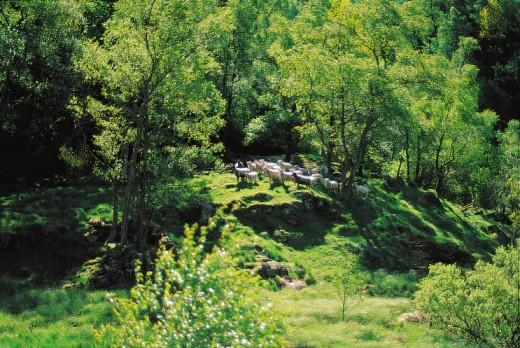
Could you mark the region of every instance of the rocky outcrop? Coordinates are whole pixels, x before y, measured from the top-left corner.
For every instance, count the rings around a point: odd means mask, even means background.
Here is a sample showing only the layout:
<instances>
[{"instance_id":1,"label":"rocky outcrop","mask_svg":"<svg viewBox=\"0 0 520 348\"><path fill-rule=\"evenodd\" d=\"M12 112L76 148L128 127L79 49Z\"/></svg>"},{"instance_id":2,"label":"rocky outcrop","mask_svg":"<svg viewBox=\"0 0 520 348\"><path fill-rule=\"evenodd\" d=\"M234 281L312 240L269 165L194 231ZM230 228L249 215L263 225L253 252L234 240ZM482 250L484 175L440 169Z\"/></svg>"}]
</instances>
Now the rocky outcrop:
<instances>
[{"instance_id":1,"label":"rocky outcrop","mask_svg":"<svg viewBox=\"0 0 520 348\"><path fill-rule=\"evenodd\" d=\"M288 276L289 274L289 270L286 266L279 262L272 260L268 260L270 261L265 261L261 263L261 267L258 273L263 278L274 278L278 276L281 277Z\"/></svg>"},{"instance_id":2,"label":"rocky outcrop","mask_svg":"<svg viewBox=\"0 0 520 348\"><path fill-rule=\"evenodd\" d=\"M97 268L98 270L93 276L91 283L94 288L107 288L123 284L128 284L133 282L135 278L134 274L135 266L135 262L140 256L133 248L121 246L113 243L109 243L104 257L98 259L99 264Z\"/></svg>"},{"instance_id":3,"label":"rocky outcrop","mask_svg":"<svg viewBox=\"0 0 520 348\"><path fill-rule=\"evenodd\" d=\"M415 311L417 312L404 313L399 316L398 321L401 322L424 322L426 319L424 315L419 312Z\"/></svg>"},{"instance_id":4,"label":"rocky outcrop","mask_svg":"<svg viewBox=\"0 0 520 348\"><path fill-rule=\"evenodd\" d=\"M112 225L98 219L93 218L88 221L87 225L86 230L83 235L84 239L84 243L88 245L94 245L106 241L109 237Z\"/></svg>"},{"instance_id":5,"label":"rocky outcrop","mask_svg":"<svg viewBox=\"0 0 520 348\"><path fill-rule=\"evenodd\" d=\"M288 288L298 290L300 290L307 287L307 283L303 280L291 280L291 279L287 277L285 278L279 278L277 282L278 286L282 288Z\"/></svg>"}]
</instances>

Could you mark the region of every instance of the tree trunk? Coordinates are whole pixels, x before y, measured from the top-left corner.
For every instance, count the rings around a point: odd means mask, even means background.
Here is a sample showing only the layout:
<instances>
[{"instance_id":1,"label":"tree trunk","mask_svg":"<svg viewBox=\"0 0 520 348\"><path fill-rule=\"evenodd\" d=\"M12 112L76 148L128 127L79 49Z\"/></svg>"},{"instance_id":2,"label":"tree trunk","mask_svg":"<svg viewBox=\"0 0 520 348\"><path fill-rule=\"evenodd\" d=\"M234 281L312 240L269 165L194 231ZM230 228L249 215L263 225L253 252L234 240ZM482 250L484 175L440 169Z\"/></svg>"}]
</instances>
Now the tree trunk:
<instances>
[{"instance_id":1,"label":"tree trunk","mask_svg":"<svg viewBox=\"0 0 520 348\"><path fill-rule=\"evenodd\" d=\"M397 178L400 178L400 174L403 161L403 157L401 155L399 158L399 162L397 174Z\"/></svg>"},{"instance_id":2,"label":"tree trunk","mask_svg":"<svg viewBox=\"0 0 520 348\"><path fill-rule=\"evenodd\" d=\"M439 140L439 143L436 150L435 163L436 186L436 191L439 192L439 190L442 184L443 179L442 176L443 176L441 167L440 166L440 154L442 150L442 147L444 139L444 132Z\"/></svg>"},{"instance_id":3,"label":"tree trunk","mask_svg":"<svg viewBox=\"0 0 520 348\"><path fill-rule=\"evenodd\" d=\"M122 213L121 232L121 244L126 246L128 238L128 230L130 215L132 195L134 192L136 171L137 159L137 149L139 145L139 139L137 138L132 149L132 152L128 170L129 172L128 177L128 181L126 187L125 193Z\"/></svg>"},{"instance_id":4,"label":"tree trunk","mask_svg":"<svg viewBox=\"0 0 520 348\"><path fill-rule=\"evenodd\" d=\"M408 129L406 129L405 134L405 146L406 166L406 178L407 182L410 182L410 154L409 147L410 149L409 133Z\"/></svg>"},{"instance_id":5,"label":"tree trunk","mask_svg":"<svg viewBox=\"0 0 520 348\"><path fill-rule=\"evenodd\" d=\"M138 222L136 240L137 249L143 249L146 243L147 236L146 213L146 206L147 188L146 177L147 155L149 147L149 138L148 134L149 126L147 108L143 112L143 147L141 157L141 167L139 181L139 185L137 210Z\"/></svg>"},{"instance_id":6,"label":"tree trunk","mask_svg":"<svg viewBox=\"0 0 520 348\"><path fill-rule=\"evenodd\" d=\"M416 148L417 153L416 160L415 173L414 180L415 184L420 185L421 181L421 163L422 151L420 141L420 136L418 133L417 138L417 150Z\"/></svg>"},{"instance_id":7,"label":"tree trunk","mask_svg":"<svg viewBox=\"0 0 520 348\"><path fill-rule=\"evenodd\" d=\"M112 197L113 207L112 226L111 231L108 239L107 242L113 242L115 239L117 234L118 224L119 223L118 218L118 197L117 186L115 182L116 181L113 181L112 186Z\"/></svg>"}]
</instances>

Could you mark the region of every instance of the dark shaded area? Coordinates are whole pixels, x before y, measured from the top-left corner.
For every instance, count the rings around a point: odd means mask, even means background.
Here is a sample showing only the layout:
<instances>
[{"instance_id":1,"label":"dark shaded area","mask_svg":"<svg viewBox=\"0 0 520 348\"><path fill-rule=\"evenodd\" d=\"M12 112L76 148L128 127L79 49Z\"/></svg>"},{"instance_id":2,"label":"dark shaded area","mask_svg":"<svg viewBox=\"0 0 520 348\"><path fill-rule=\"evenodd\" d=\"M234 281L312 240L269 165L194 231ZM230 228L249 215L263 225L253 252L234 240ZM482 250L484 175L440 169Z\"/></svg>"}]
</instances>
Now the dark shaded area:
<instances>
[{"instance_id":1,"label":"dark shaded area","mask_svg":"<svg viewBox=\"0 0 520 348\"><path fill-rule=\"evenodd\" d=\"M327 207L327 203L307 192L298 192L301 201L296 203L290 204L272 205L260 203L253 203L247 206L240 207L233 212L242 224L249 226L257 233L267 232L273 238L287 245L297 249L301 249L322 244L325 236L335 224L340 222L339 217L331 212Z\"/></svg>"},{"instance_id":2,"label":"dark shaded area","mask_svg":"<svg viewBox=\"0 0 520 348\"><path fill-rule=\"evenodd\" d=\"M393 271L426 270L429 264L439 262L469 265L476 261L469 251L476 252L482 255L489 255L498 245L500 241L492 242L488 239L482 239L482 232L469 224L467 219L457 215L449 206L444 206L434 191L423 191L397 183L381 183L381 187L389 187L394 193L383 190L373 182L370 189L377 192L366 199L355 197L345 205L343 215L347 220L338 232L348 236L362 236L366 241L366 246L357 251L361 253L361 262L370 269L377 269L382 268ZM449 241L439 241L435 232L434 227L443 232L447 239L451 237L463 241L465 246L469 250L463 250L457 245ZM409 204L418 213L413 213L410 209L401 205ZM502 230L496 225L497 230Z\"/></svg>"},{"instance_id":3,"label":"dark shaded area","mask_svg":"<svg viewBox=\"0 0 520 348\"><path fill-rule=\"evenodd\" d=\"M87 231L87 222L90 209L100 213L109 208L103 205L110 200L110 194L104 187L92 186L69 187L35 190L3 197L0 203L2 209L0 213L0 288L4 292L10 292L14 293L22 287L48 287L59 283L87 260L93 257L99 252L99 248L104 241L100 239L91 244L86 242L82 235ZM13 282L16 286L8 286Z\"/></svg>"}]
</instances>

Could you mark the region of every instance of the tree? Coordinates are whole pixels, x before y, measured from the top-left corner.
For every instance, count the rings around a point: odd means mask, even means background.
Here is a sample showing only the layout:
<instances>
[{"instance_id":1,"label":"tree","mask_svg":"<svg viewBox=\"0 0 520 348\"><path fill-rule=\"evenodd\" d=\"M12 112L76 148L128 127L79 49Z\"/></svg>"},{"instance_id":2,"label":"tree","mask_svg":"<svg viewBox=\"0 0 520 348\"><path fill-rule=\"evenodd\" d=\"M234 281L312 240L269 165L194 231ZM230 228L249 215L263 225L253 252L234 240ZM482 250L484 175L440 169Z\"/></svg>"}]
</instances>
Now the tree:
<instances>
[{"instance_id":1,"label":"tree","mask_svg":"<svg viewBox=\"0 0 520 348\"><path fill-rule=\"evenodd\" d=\"M337 1L328 6L320 6L311 1L290 26L288 30L291 36L290 44L278 41L271 50L281 68L285 83L282 90L283 94L296 100L297 109L302 115L305 121L316 129L328 166L334 157L338 157L345 175L343 182L346 188L344 191L347 198L352 194L352 186L370 148L376 137L374 132L383 132L393 120L401 114L399 103L393 92L395 79L390 76L391 67L398 62L396 56L403 43L399 15L393 5L387 2L367 3L356 3L348 1ZM321 17L322 12L327 16Z\"/></svg>"},{"instance_id":2,"label":"tree","mask_svg":"<svg viewBox=\"0 0 520 348\"><path fill-rule=\"evenodd\" d=\"M432 325L456 336L483 345L493 347L518 347L520 343L520 250L518 246L511 246L507 248L501 247L497 250L492 263L480 261L476 263L474 271L465 271L454 265L437 264L430 266L429 275L420 282L419 289L415 295L415 300L418 306L427 314Z\"/></svg>"},{"instance_id":3,"label":"tree","mask_svg":"<svg viewBox=\"0 0 520 348\"><path fill-rule=\"evenodd\" d=\"M205 48L207 38L198 33L208 15L217 8L216 2L150 0L140 3L125 0L116 3L113 16L105 25L106 30L100 43L93 41L86 42L78 65L90 82L102 84L102 97L88 105L96 105L89 110L102 132L97 136L98 151L104 154L98 158L108 160L120 168L125 187L122 206L121 243L127 244L130 223L133 222L136 242L141 246L146 239L147 227L147 210L151 203L149 193L161 179L193 169L190 164L196 158L206 158L205 153L214 146L209 140L221 126L220 115L222 108L221 100L213 85L207 78L207 74L215 67L215 63ZM101 144L118 145L114 150ZM117 154L122 161L112 160Z\"/></svg>"},{"instance_id":4,"label":"tree","mask_svg":"<svg viewBox=\"0 0 520 348\"><path fill-rule=\"evenodd\" d=\"M112 346L145 347L280 347L285 343L282 337L283 327L281 323L266 306L260 304L260 300L257 295L257 279L251 276L248 271L236 269L236 263L230 254L218 247L205 253L206 245L206 234L215 232L217 222L211 220L208 228L186 228L184 239L177 255L163 243L158 252L154 271L144 274L137 268L137 285L130 291L130 298L115 299L116 323L103 326L98 333L101 343ZM221 236L220 242L224 242L234 228L227 223L222 231L218 231Z\"/></svg>"},{"instance_id":5,"label":"tree","mask_svg":"<svg viewBox=\"0 0 520 348\"><path fill-rule=\"evenodd\" d=\"M333 282L338 300L341 305L342 322L346 320L346 314L349 304L356 296L360 296L360 290L361 286L360 279L358 275L359 271L359 267L357 259L353 254L348 253L343 255L342 256L340 272L333 277Z\"/></svg>"},{"instance_id":6,"label":"tree","mask_svg":"<svg viewBox=\"0 0 520 348\"><path fill-rule=\"evenodd\" d=\"M65 1L18 1L10 0L0 2L0 148L8 148L4 160L10 163L0 174L8 179L24 177L35 178L55 173L62 169L62 164L58 159L58 149L74 135L74 120L66 110L73 88L80 80L80 75L73 70L72 58L78 47L78 41L82 35L82 28L85 24L81 3Z\"/></svg>"},{"instance_id":7,"label":"tree","mask_svg":"<svg viewBox=\"0 0 520 348\"><path fill-rule=\"evenodd\" d=\"M500 178L498 192L499 190L499 200L503 210L510 218L513 223L513 227L517 233L520 233L520 144L520 122L512 119L509 123L505 131L498 134L499 144L499 158Z\"/></svg>"}]
</instances>

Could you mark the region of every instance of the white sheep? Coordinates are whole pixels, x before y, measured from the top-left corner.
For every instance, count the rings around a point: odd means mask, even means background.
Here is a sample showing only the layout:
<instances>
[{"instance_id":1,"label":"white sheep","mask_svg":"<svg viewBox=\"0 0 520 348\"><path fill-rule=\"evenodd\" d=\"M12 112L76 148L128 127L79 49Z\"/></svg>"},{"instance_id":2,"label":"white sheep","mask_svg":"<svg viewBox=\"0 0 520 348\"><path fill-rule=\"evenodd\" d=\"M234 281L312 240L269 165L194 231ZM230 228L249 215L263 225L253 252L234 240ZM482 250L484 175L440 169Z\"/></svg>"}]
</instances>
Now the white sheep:
<instances>
[{"instance_id":1,"label":"white sheep","mask_svg":"<svg viewBox=\"0 0 520 348\"><path fill-rule=\"evenodd\" d=\"M323 176L323 175L319 173L315 173L310 176L317 178L317 180L318 180L322 182L323 182L324 177Z\"/></svg>"},{"instance_id":2,"label":"white sheep","mask_svg":"<svg viewBox=\"0 0 520 348\"><path fill-rule=\"evenodd\" d=\"M295 179L293 175L293 172L289 171L282 171L281 173L282 179L285 183L286 180L295 182Z\"/></svg>"},{"instance_id":3,"label":"white sheep","mask_svg":"<svg viewBox=\"0 0 520 348\"><path fill-rule=\"evenodd\" d=\"M308 187L309 187L317 183L318 179L317 177L302 175L295 173L293 173L293 176L298 187L299 189L299 185L302 184Z\"/></svg>"},{"instance_id":4,"label":"white sheep","mask_svg":"<svg viewBox=\"0 0 520 348\"><path fill-rule=\"evenodd\" d=\"M366 187L362 185L358 185L357 183L354 183L354 192L357 194L365 196L368 196L369 192L369 189Z\"/></svg>"},{"instance_id":5,"label":"white sheep","mask_svg":"<svg viewBox=\"0 0 520 348\"><path fill-rule=\"evenodd\" d=\"M265 168L266 172L265 172L268 177L270 181L271 182L278 181L282 183L283 183L283 180L282 175L280 169L274 169L268 167L268 166L266 167Z\"/></svg>"},{"instance_id":6,"label":"white sheep","mask_svg":"<svg viewBox=\"0 0 520 348\"><path fill-rule=\"evenodd\" d=\"M291 163L285 162L281 160L280 159L277 163L280 168L286 171L292 170L293 166Z\"/></svg>"},{"instance_id":7,"label":"white sheep","mask_svg":"<svg viewBox=\"0 0 520 348\"><path fill-rule=\"evenodd\" d=\"M246 173L246 181L248 181L250 183L254 183L258 181L258 172L254 171L249 171L251 172Z\"/></svg>"},{"instance_id":8,"label":"white sheep","mask_svg":"<svg viewBox=\"0 0 520 348\"><path fill-rule=\"evenodd\" d=\"M325 186L329 191L334 192L339 192L340 190L341 184L336 181L326 178L324 181L325 182Z\"/></svg>"}]
</instances>

